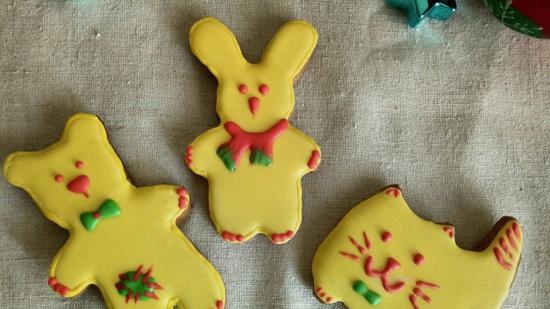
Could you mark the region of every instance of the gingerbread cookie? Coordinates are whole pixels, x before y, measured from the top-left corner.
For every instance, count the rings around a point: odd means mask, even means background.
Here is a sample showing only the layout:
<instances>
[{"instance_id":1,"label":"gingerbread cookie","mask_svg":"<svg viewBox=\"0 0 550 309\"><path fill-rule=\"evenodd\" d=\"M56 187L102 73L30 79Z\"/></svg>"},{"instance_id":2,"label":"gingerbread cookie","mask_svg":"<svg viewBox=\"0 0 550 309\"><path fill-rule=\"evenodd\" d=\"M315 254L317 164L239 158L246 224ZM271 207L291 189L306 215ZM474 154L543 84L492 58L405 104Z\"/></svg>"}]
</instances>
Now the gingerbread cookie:
<instances>
[{"instance_id":1,"label":"gingerbread cookie","mask_svg":"<svg viewBox=\"0 0 550 309\"><path fill-rule=\"evenodd\" d=\"M275 244L285 243L293 237L301 223L301 177L317 168L320 161L320 149L313 140L289 124L288 119L294 106L293 82L304 67L316 46L317 33L309 23L302 21L292 21L285 24L275 35L258 64L249 63L244 57L232 32L221 23L213 18L204 18L193 25L190 34L190 44L193 52L218 80L217 101L217 112L222 123L198 137L187 149L185 161L192 171L208 179L210 188L209 194L210 214L218 232L226 240L232 242L244 242L259 233L266 234Z\"/></svg>"},{"instance_id":2,"label":"gingerbread cookie","mask_svg":"<svg viewBox=\"0 0 550 309\"><path fill-rule=\"evenodd\" d=\"M476 308L493 309L500 308L509 290L517 270L522 248L522 231L517 221L508 217L501 219L477 251L463 250L456 245L453 226L436 224L422 219L412 212L403 198L399 187L389 187L352 209L322 243L316 253L313 263L315 293L322 302L331 303L342 301L350 309L373 308L387 309L402 308L420 309L439 308L467 309Z\"/></svg>"},{"instance_id":3,"label":"gingerbread cookie","mask_svg":"<svg viewBox=\"0 0 550 309\"><path fill-rule=\"evenodd\" d=\"M176 225L176 220L189 208L189 196L184 188L168 185L136 188L127 179L122 163L109 143L103 125L96 116L85 114L75 114L67 123L61 140L44 150L33 152L18 152L11 155L4 161L3 172L9 182L26 190L48 218L70 232L69 239L55 257L51 265L48 283L55 292L66 297L72 297L82 292L88 285L93 284L100 288L108 308L115 309L129 308L154 309L182 308L191 309L220 309L224 307L225 292L221 276L181 232Z\"/></svg>"}]
</instances>

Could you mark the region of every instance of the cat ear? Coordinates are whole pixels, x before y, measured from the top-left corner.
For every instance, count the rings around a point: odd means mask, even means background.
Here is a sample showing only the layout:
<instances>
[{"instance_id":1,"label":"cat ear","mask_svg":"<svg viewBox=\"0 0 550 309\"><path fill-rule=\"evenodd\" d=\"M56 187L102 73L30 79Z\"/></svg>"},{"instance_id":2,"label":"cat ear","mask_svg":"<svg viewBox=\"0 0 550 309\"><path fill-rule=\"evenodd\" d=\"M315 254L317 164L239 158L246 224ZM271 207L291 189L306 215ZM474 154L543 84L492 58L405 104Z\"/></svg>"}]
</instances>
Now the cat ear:
<instances>
[{"instance_id":1,"label":"cat ear","mask_svg":"<svg viewBox=\"0 0 550 309\"><path fill-rule=\"evenodd\" d=\"M230 73L234 73L235 69L243 67L248 63L243 56L237 40L231 31L219 21L213 18L209 17L200 20L193 25L190 31L190 44L193 54L217 77Z\"/></svg>"},{"instance_id":2,"label":"cat ear","mask_svg":"<svg viewBox=\"0 0 550 309\"><path fill-rule=\"evenodd\" d=\"M304 21L291 21L281 27L271 41L262 57L261 63L267 66L271 70L275 70L293 79L299 74L309 59L316 46L318 35L312 25Z\"/></svg>"}]
</instances>

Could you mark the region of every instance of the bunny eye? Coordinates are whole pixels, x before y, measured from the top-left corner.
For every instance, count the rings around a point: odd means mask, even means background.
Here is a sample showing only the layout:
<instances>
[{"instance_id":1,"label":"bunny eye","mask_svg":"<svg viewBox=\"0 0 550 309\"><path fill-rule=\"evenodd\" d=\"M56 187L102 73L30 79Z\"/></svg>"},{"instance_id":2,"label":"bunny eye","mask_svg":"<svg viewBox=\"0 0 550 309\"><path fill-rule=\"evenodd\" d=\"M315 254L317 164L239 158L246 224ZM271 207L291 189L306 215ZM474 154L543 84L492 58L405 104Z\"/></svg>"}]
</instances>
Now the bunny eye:
<instances>
[{"instance_id":1,"label":"bunny eye","mask_svg":"<svg viewBox=\"0 0 550 309\"><path fill-rule=\"evenodd\" d=\"M269 87L265 84L263 84L259 86L259 92L263 95L267 95L269 92Z\"/></svg>"},{"instance_id":2,"label":"bunny eye","mask_svg":"<svg viewBox=\"0 0 550 309\"><path fill-rule=\"evenodd\" d=\"M75 167L79 169L82 169L84 166L84 162L83 162L79 160L80 161L75 162Z\"/></svg>"},{"instance_id":3,"label":"bunny eye","mask_svg":"<svg viewBox=\"0 0 550 309\"><path fill-rule=\"evenodd\" d=\"M248 91L248 86L245 84L240 84L238 88L239 92L242 94L246 94Z\"/></svg>"}]
</instances>

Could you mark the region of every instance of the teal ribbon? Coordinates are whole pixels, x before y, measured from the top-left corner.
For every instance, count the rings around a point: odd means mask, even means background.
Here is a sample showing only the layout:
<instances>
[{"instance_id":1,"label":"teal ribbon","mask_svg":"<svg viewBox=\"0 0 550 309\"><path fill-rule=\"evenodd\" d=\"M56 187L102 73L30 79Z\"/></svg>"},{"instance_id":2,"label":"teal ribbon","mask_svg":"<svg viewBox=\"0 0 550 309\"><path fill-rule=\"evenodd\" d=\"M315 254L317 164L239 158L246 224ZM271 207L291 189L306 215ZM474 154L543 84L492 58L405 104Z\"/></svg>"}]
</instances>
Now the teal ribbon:
<instances>
[{"instance_id":1,"label":"teal ribbon","mask_svg":"<svg viewBox=\"0 0 550 309\"><path fill-rule=\"evenodd\" d=\"M373 305L377 305L381 300L381 296L375 292L368 289L366 284L362 281L361 280L357 280L353 285L353 290L357 293L361 295L366 299L369 304Z\"/></svg>"},{"instance_id":2,"label":"teal ribbon","mask_svg":"<svg viewBox=\"0 0 550 309\"><path fill-rule=\"evenodd\" d=\"M121 212L119 207L117 203L113 200L107 198L100 206L97 211L81 213L80 219L86 230L91 231L95 229L99 221L106 218L111 218L119 216Z\"/></svg>"}]
</instances>

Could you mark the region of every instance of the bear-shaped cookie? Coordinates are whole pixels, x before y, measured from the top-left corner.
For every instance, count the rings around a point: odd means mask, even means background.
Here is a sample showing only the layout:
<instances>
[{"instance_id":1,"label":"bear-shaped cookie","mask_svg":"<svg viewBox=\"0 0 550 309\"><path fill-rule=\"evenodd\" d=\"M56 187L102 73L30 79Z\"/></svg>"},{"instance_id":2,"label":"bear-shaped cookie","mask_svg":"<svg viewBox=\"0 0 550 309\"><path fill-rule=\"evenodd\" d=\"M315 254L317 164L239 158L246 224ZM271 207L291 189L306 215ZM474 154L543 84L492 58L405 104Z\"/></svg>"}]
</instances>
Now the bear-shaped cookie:
<instances>
[{"instance_id":1,"label":"bear-shaped cookie","mask_svg":"<svg viewBox=\"0 0 550 309\"><path fill-rule=\"evenodd\" d=\"M407 205L399 188L392 186L361 203L350 211L320 245L313 260L314 289L318 298L325 303L342 302L351 309L373 308L388 309L402 308L419 309L470 309L474 308L493 309L500 308L509 290L516 273L522 249L522 231L517 221L507 216L500 220L475 252L459 248L455 242L453 226L436 224L419 218Z\"/></svg>"},{"instance_id":2,"label":"bear-shaped cookie","mask_svg":"<svg viewBox=\"0 0 550 309\"><path fill-rule=\"evenodd\" d=\"M35 152L17 152L6 158L2 171L9 182L26 190L47 217L69 232L69 239L54 258L49 271L49 284L54 291L65 297L72 297L82 292L89 284L98 285L108 308L163 309L183 308L188 309L223 309L225 300L225 289L220 275L181 232L176 225L176 221L189 207L189 196L184 188L168 185L161 185L137 188L128 180L122 163L109 143L103 125L95 115L77 114L69 118L60 141L43 150Z\"/></svg>"},{"instance_id":3,"label":"bear-shaped cookie","mask_svg":"<svg viewBox=\"0 0 550 309\"><path fill-rule=\"evenodd\" d=\"M311 25L304 21L290 21L281 27L266 49L259 63L252 64L245 59L232 32L220 22L212 18L204 18L193 25L190 31L190 44L192 51L218 80L217 101L216 108L221 124L198 137L187 149L185 161L192 171L209 179L209 202L210 214L218 232L224 240L238 243L246 241L260 233L267 235L273 243L280 244L287 242L294 236L301 223L301 179L303 175L316 169L320 161L320 149L313 140L289 124L288 119L294 107L293 83L309 59L316 45L317 33Z\"/></svg>"}]
</instances>

